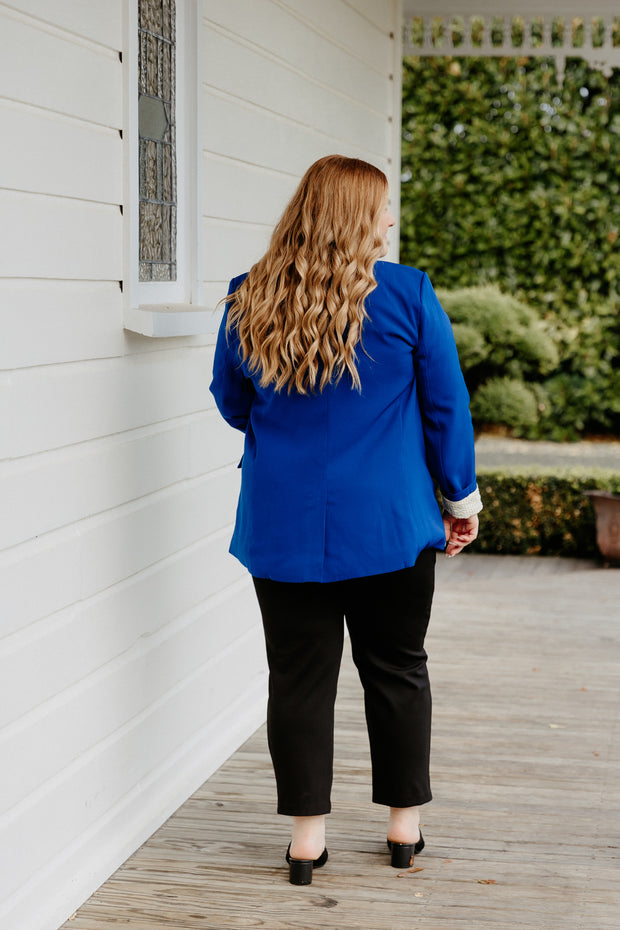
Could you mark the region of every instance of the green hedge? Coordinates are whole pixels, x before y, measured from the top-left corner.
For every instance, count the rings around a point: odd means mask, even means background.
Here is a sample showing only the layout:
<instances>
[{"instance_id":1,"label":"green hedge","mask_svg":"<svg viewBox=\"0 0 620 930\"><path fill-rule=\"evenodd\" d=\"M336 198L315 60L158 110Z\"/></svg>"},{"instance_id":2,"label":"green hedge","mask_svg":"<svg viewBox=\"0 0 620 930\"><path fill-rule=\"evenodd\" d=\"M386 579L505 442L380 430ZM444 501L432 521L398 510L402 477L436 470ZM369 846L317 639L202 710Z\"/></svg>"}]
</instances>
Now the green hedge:
<instances>
[{"instance_id":1,"label":"green hedge","mask_svg":"<svg viewBox=\"0 0 620 930\"><path fill-rule=\"evenodd\" d=\"M479 468L478 481L484 507L480 515L480 533L478 539L467 550L478 552L502 554L535 554L595 558L600 555L597 548L594 509L590 499L584 496L584 491L596 489L620 493L620 472L601 470L568 469L551 472L542 468L533 470L519 467L496 470Z\"/></svg>"},{"instance_id":2,"label":"green hedge","mask_svg":"<svg viewBox=\"0 0 620 930\"><path fill-rule=\"evenodd\" d=\"M401 210L401 261L427 270L435 286L452 289L491 283L535 309L560 354L555 370L543 372L544 395L538 397L538 422L533 423L531 400L527 409L511 387L510 415L514 424L522 407L521 435L559 440L600 433L620 435L620 68L607 77L578 57L567 60L564 84L559 88L553 60L535 57L493 58L411 57L404 60ZM461 337L473 354L483 348L470 331ZM516 379L511 371L492 375Z\"/></svg>"}]
</instances>

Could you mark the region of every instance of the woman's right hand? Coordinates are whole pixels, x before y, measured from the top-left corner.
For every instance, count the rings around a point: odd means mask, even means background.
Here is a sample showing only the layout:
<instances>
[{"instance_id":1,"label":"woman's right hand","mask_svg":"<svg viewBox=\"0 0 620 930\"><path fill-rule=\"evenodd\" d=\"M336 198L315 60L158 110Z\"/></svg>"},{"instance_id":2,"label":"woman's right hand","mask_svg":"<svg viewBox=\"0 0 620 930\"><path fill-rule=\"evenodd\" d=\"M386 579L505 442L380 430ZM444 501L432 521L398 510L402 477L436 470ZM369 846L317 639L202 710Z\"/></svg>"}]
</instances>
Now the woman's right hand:
<instances>
[{"instance_id":1,"label":"woman's right hand","mask_svg":"<svg viewBox=\"0 0 620 930\"><path fill-rule=\"evenodd\" d=\"M445 511L443 515L443 520L446 538L446 547L445 551L448 557L452 557L461 552L464 547L476 539L478 533L479 523L478 516L474 515L466 518L461 518L455 517Z\"/></svg>"}]
</instances>

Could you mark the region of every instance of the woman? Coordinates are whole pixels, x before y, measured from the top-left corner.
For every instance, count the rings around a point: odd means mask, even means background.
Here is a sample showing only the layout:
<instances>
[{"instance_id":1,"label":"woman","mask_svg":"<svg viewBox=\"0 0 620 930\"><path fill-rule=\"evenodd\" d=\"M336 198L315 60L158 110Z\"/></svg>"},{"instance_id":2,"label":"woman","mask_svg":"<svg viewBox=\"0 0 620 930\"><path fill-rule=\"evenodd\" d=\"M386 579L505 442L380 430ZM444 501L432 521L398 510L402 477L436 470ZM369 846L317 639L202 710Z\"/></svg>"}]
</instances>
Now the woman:
<instances>
[{"instance_id":1,"label":"woman","mask_svg":"<svg viewBox=\"0 0 620 930\"><path fill-rule=\"evenodd\" d=\"M325 814L330 811L334 707L345 619L362 685L371 748L373 801L390 808L387 836L393 867L408 866L424 844L419 829L419 805L430 801L429 766L431 698L423 645L433 596L435 551L439 547L452 557L476 537L481 504L475 478L473 436L466 391L449 322L426 275L413 268L379 261L387 252L387 233L395 221L389 210L387 179L376 167L357 159L329 155L310 167L276 227L266 254L248 273L232 280L215 353L212 393L226 422L245 432L241 490L230 551L251 571L263 619L269 667L268 739L277 782L278 812L293 816L292 837L287 854L292 884L310 884L313 870L326 863ZM434 480L443 494L443 517L435 499Z\"/></svg>"}]
</instances>

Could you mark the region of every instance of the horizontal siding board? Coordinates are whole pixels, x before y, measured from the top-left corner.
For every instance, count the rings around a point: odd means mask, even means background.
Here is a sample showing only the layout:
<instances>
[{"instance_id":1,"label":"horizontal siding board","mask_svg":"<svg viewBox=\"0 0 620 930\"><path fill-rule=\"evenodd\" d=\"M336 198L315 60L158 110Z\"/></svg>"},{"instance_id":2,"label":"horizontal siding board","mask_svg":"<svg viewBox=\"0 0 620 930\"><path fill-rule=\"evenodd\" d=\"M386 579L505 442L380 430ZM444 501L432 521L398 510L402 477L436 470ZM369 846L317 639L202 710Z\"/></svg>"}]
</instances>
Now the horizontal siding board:
<instances>
[{"instance_id":1,"label":"horizontal siding board","mask_svg":"<svg viewBox=\"0 0 620 930\"><path fill-rule=\"evenodd\" d=\"M340 96L335 90L311 80L212 29L206 32L208 41L203 58L204 82L210 86L234 96L274 111L304 125L312 127L328 135L357 143L364 137L369 150L382 153L386 150L387 119L385 113L371 110L362 103ZM386 85L384 108L388 106L389 97Z\"/></svg>"},{"instance_id":2,"label":"horizontal siding board","mask_svg":"<svg viewBox=\"0 0 620 930\"><path fill-rule=\"evenodd\" d=\"M210 156L205 156L203 168L203 211L208 217L229 219L235 221L275 224L295 190L298 182L297 178L238 162L233 162Z\"/></svg>"},{"instance_id":3,"label":"horizontal siding board","mask_svg":"<svg viewBox=\"0 0 620 930\"><path fill-rule=\"evenodd\" d=\"M19 818L6 817L0 821L0 847L10 853L3 864L3 889L7 896L16 891L39 869L81 836L88 837L105 818L113 815L113 809L133 788L134 804L140 804L140 797L158 768L166 768L166 760L182 754L184 744L192 744L221 715L240 698L241 712L244 693L252 693L254 700L265 675L256 659L263 635L257 628L196 675L190 677L163 701L153 707L142 717L131 722L58 775L48 791L44 789L22 803ZM124 841L124 831L120 827L118 843ZM217 722L212 736L218 733Z\"/></svg>"},{"instance_id":4,"label":"horizontal siding board","mask_svg":"<svg viewBox=\"0 0 620 930\"><path fill-rule=\"evenodd\" d=\"M241 433L232 430L213 409L208 413L165 424L160 428L140 430L137 435L129 433L75 446L23 460L0 463L0 481L3 491L0 507L0 550L124 504L227 464L236 464L240 457Z\"/></svg>"},{"instance_id":5,"label":"horizontal siding board","mask_svg":"<svg viewBox=\"0 0 620 930\"><path fill-rule=\"evenodd\" d=\"M370 22L383 32L388 33L394 29L398 4L398 0L367 0L346 0L349 4ZM472 3L472 12L475 7L475 3Z\"/></svg>"},{"instance_id":6,"label":"horizontal siding board","mask_svg":"<svg viewBox=\"0 0 620 930\"><path fill-rule=\"evenodd\" d=\"M209 393L214 337L157 341L122 331L123 223L120 211L123 162L123 67L115 50L124 45L125 0L11 0L0 6L0 118L8 136L21 144L1 153L3 239L0 243L0 421L0 481L12 506L0 523L0 583L4 597L0 633L0 752L13 763L1 772L0 849L9 850L2 876L18 915L20 902L49 900L50 863L59 861L57 890L65 902L88 882L74 873L76 860L87 862L91 877L113 868L169 811L170 793L197 776L196 755L208 766L242 737L237 721L263 717L266 680L264 646L255 599L244 568L227 552L240 478L236 465L244 438L219 420ZM216 0L199 5L202 160L201 242L205 301L210 306L225 293L227 278L246 269L265 252L274 222L304 170L315 158L337 151L386 165L392 143L390 62L391 43L381 21L394 4L362 3L292 0Z\"/></svg>"},{"instance_id":7,"label":"horizontal siding board","mask_svg":"<svg viewBox=\"0 0 620 930\"><path fill-rule=\"evenodd\" d=\"M235 0L234 5L227 0L210 0L206 7L207 22L216 24L269 53L295 70L338 90L352 99L361 101L372 110L382 110L387 102L385 88L369 65L337 45L286 9L267 0ZM320 70L317 74L317 62L320 62Z\"/></svg>"},{"instance_id":8,"label":"horizontal siding board","mask_svg":"<svg viewBox=\"0 0 620 930\"><path fill-rule=\"evenodd\" d=\"M82 201L11 191L0 191L0 213L3 217L0 232L0 277L26 277L59 279L122 280L122 216L118 206L94 204Z\"/></svg>"},{"instance_id":9,"label":"horizontal siding board","mask_svg":"<svg viewBox=\"0 0 620 930\"><path fill-rule=\"evenodd\" d=\"M0 370L15 369L83 361L143 355L153 352L156 342L123 329L123 294L117 281L84 281L16 279L0 279ZM165 345L167 350L187 347L186 337L167 338ZM213 344L214 336L192 337L191 345L193 349Z\"/></svg>"},{"instance_id":10,"label":"horizontal siding board","mask_svg":"<svg viewBox=\"0 0 620 930\"><path fill-rule=\"evenodd\" d=\"M262 674L245 681L243 690L225 711L199 730L174 753L166 755L158 767L150 767L147 775L102 813L98 797L84 796L84 787L110 775L117 779L118 760L107 756L98 767L98 759L63 782L62 810L56 811L49 795L41 793L23 815L23 833L14 819L4 828L2 839L11 851L21 842L20 850L33 844L38 854L42 829L47 861L34 872L25 862L19 889L7 902L1 916L7 916L2 930L30 930L34 927L56 928L100 886L102 882L158 828L264 721L266 681ZM71 833L67 825L66 799L71 796L88 817L88 829Z\"/></svg>"},{"instance_id":11,"label":"horizontal siding board","mask_svg":"<svg viewBox=\"0 0 620 930\"><path fill-rule=\"evenodd\" d=\"M301 177L309 165L319 158L335 152L372 161L384 170L387 165L386 157L380 157L365 147L367 141L361 129L359 135L359 146L338 136L331 138L311 128L289 120L277 114L235 98L223 96L203 86L203 148L206 153L213 153L236 160Z\"/></svg>"},{"instance_id":12,"label":"horizontal siding board","mask_svg":"<svg viewBox=\"0 0 620 930\"><path fill-rule=\"evenodd\" d=\"M0 369L11 369L123 355L126 350L126 341L122 328L123 311L121 290L117 282L96 282L0 279L0 330L3 335L0 341Z\"/></svg>"},{"instance_id":13,"label":"horizontal siding board","mask_svg":"<svg viewBox=\"0 0 620 930\"><path fill-rule=\"evenodd\" d=\"M387 75L391 70L393 61L389 34L379 31L373 23L364 18L346 2L330 0L290 0L286 0L286 5L320 31L328 35L332 41L351 49L355 55L361 58L378 72Z\"/></svg>"},{"instance_id":14,"label":"horizontal siding board","mask_svg":"<svg viewBox=\"0 0 620 930\"><path fill-rule=\"evenodd\" d=\"M122 66L118 54L78 44L14 18L6 11L0 11L0 85L3 97L73 116L104 126L121 129L123 116Z\"/></svg>"},{"instance_id":15,"label":"horizontal siding board","mask_svg":"<svg viewBox=\"0 0 620 930\"><path fill-rule=\"evenodd\" d=\"M206 219L203 222L203 272L206 280L221 279L222 275L227 281L244 271L249 271L250 267L265 253L273 229L268 224L263 227Z\"/></svg>"},{"instance_id":16,"label":"horizontal siding board","mask_svg":"<svg viewBox=\"0 0 620 930\"><path fill-rule=\"evenodd\" d=\"M0 587L3 591L5 608L0 619L0 636L10 634L43 617L102 591L228 525L231 520L231 504L236 500L239 484L239 470L232 468L184 484L100 517L95 517L0 554Z\"/></svg>"},{"instance_id":17,"label":"horizontal siding board","mask_svg":"<svg viewBox=\"0 0 620 930\"><path fill-rule=\"evenodd\" d=\"M226 617L235 615L236 605L248 584L247 571L227 552L230 530L225 530L110 588L38 623L24 635L16 635L0 643L0 729L39 707L133 647L143 637L156 635L163 627L202 604L209 615L220 616L222 627L226 627ZM23 688L24 681L29 681L29 688ZM245 610L249 619L253 611Z\"/></svg>"},{"instance_id":18,"label":"horizontal siding board","mask_svg":"<svg viewBox=\"0 0 620 930\"><path fill-rule=\"evenodd\" d=\"M105 666L51 703L39 713L29 715L0 735L0 753L12 763L0 769L0 794L7 809L17 804L77 759L91 751L134 718L145 714L157 703L167 701L176 687L196 675L204 675L206 692L210 699L208 705L186 711L199 724L204 715L218 713L233 699L240 684L239 671L222 685L224 694L216 694L212 679L221 675L220 664L225 664L225 653L236 650L238 640L250 637L260 648L258 612L198 610L191 613L189 622L162 639L145 632L136 647L109 666Z\"/></svg>"},{"instance_id":19,"label":"horizontal siding board","mask_svg":"<svg viewBox=\"0 0 620 930\"><path fill-rule=\"evenodd\" d=\"M229 283L229 281L220 281L212 280L210 281L203 281L202 286L202 298L206 307L213 308L221 322L223 313L222 305L215 311L216 306L222 298L226 296Z\"/></svg>"},{"instance_id":20,"label":"horizontal siding board","mask_svg":"<svg viewBox=\"0 0 620 930\"><path fill-rule=\"evenodd\" d=\"M175 349L122 358L21 370L0 376L0 420L6 426L0 435L0 459L23 456L141 427L203 410L214 405L209 389L212 373L213 347L208 345L195 348Z\"/></svg>"},{"instance_id":21,"label":"horizontal siding board","mask_svg":"<svg viewBox=\"0 0 620 930\"><path fill-rule=\"evenodd\" d=\"M122 203L122 141L118 131L56 115L47 111L0 100L0 119L4 138L19 140L19 145L0 145L0 176L3 188L116 204Z\"/></svg>"},{"instance_id":22,"label":"horizontal siding board","mask_svg":"<svg viewBox=\"0 0 620 930\"><path fill-rule=\"evenodd\" d=\"M106 46L111 49L118 50L122 49L122 26L123 0L89 0L88 4L81 0L57 0L51 5L49 0L9 0L5 5L66 31L71 36L81 37Z\"/></svg>"}]
</instances>

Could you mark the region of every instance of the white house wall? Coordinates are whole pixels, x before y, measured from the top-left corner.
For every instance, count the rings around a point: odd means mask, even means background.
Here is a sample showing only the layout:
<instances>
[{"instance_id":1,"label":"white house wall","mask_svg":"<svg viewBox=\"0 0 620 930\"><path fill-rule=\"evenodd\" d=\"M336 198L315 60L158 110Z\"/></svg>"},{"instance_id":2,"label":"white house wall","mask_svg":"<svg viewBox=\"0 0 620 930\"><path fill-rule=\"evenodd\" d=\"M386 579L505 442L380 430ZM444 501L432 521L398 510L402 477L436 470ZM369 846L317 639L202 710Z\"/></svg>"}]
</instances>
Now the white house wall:
<instances>
[{"instance_id":1,"label":"white house wall","mask_svg":"<svg viewBox=\"0 0 620 930\"><path fill-rule=\"evenodd\" d=\"M265 705L265 660L256 606L245 572L227 552L239 479L240 436L220 421L209 394L214 336L155 340L124 331L122 278L125 252L123 206L124 112L123 64L130 0L18 0L0 5L0 216L0 835L0 929L53 930L263 721ZM330 152L358 155L383 166L397 184L399 1L389 0L207 0L198 7L201 211L199 264L205 302L212 307L225 291L228 280L261 256L272 226L303 172L314 159Z\"/></svg>"},{"instance_id":2,"label":"white house wall","mask_svg":"<svg viewBox=\"0 0 620 930\"><path fill-rule=\"evenodd\" d=\"M206 303L219 299L231 277L249 268L266 248L271 230L306 167L324 154L339 153L368 159L386 171L396 191L399 185L400 85L400 0L209 0L203 6L204 39L201 49L203 220L203 246L202 265ZM393 257L397 256L397 233L393 234Z\"/></svg>"}]
</instances>

